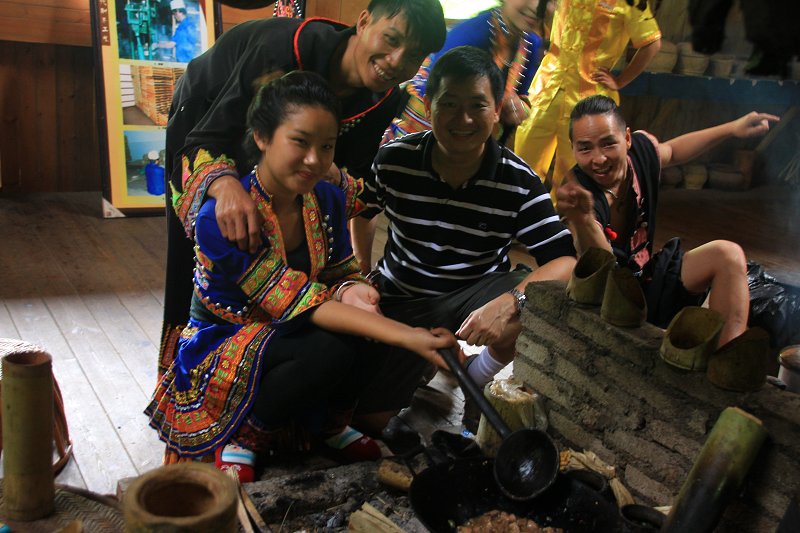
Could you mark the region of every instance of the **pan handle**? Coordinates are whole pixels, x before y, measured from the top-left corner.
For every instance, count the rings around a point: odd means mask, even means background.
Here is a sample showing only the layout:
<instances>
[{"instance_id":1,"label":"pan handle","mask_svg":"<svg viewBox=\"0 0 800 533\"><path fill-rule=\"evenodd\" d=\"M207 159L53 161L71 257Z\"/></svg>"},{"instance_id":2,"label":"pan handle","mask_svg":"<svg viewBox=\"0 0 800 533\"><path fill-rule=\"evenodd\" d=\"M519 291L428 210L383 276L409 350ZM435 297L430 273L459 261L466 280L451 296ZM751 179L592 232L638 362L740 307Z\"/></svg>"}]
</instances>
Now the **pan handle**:
<instances>
[{"instance_id":1,"label":"pan handle","mask_svg":"<svg viewBox=\"0 0 800 533\"><path fill-rule=\"evenodd\" d=\"M438 351L450 369L455 375L464 392L475 402L481 411L503 440L505 440L511 433L509 428L500 415L484 396L482 391L478 387L474 380L467 373L456 357L454 349L450 348L445 348Z\"/></svg>"}]
</instances>

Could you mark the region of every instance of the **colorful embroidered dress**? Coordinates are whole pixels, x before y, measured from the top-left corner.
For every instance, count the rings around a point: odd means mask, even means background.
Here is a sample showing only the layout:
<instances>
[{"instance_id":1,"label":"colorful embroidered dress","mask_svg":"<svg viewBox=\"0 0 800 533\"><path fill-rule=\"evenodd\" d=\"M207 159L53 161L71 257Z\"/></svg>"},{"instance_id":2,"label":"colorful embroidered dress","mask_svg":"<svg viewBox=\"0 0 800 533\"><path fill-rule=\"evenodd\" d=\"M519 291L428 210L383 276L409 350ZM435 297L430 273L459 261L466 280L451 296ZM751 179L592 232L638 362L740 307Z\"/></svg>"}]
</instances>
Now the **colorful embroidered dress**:
<instances>
[{"instance_id":1,"label":"colorful embroidered dress","mask_svg":"<svg viewBox=\"0 0 800 533\"><path fill-rule=\"evenodd\" d=\"M538 51L542 43L541 37L534 33L525 33L518 42L510 40L509 33L498 7L480 13L471 19L466 20L453 27L448 33L444 46L439 52L430 55L423 63L414 78L408 82L405 88L409 96L407 104L399 117L394 120L384 134L382 144L407 134L431 129L430 123L425 116L424 103L425 88L432 66L441 55L454 47L466 45L478 47L490 53L498 67L504 73L506 82L504 95L515 93L521 97L525 97L538 65Z\"/></svg>"},{"instance_id":2,"label":"colorful embroidered dress","mask_svg":"<svg viewBox=\"0 0 800 533\"><path fill-rule=\"evenodd\" d=\"M166 133L166 157L164 163L173 193L168 199L168 245L164 307L164 326L159 357L159 375L164 373L175 356L178 336L188 319L187 305L192 289L190 279L192 268L192 225L212 180L228 174L237 178L249 172L252 165L242 147L247 109L258 87L270 79L294 70L314 71L328 78L336 51L355 33L356 29L331 20L314 18L304 20L277 17L243 22L225 32L212 47L191 62L177 83ZM334 161L339 168L345 168L350 175L363 179L368 174L382 135L400 105L401 91L395 87L383 93L375 93L364 87L341 99L342 117ZM211 155L213 159L198 157L200 150ZM189 176L196 178L190 183L186 182Z\"/></svg>"},{"instance_id":3,"label":"colorful embroidered dress","mask_svg":"<svg viewBox=\"0 0 800 533\"><path fill-rule=\"evenodd\" d=\"M194 291L190 322L182 332L176 357L158 384L152 400L145 411L167 448L181 457L197 457L209 454L218 446L228 441L247 416L257 392L261 374L261 355L274 335L293 330L308 321L309 311L329 299L339 284L347 280L363 280L351 249L346 221L363 207L355 200L362 183L349 177L343 189L322 181L309 193L302 197L302 213L310 263L310 274L289 268L278 221L271 207L270 198L252 173L241 180L264 218L263 247L255 254L244 252L222 236L214 215L215 201L211 198L200 207L195 224L195 254ZM197 157L211 163L213 157L201 152Z\"/></svg>"}]
</instances>

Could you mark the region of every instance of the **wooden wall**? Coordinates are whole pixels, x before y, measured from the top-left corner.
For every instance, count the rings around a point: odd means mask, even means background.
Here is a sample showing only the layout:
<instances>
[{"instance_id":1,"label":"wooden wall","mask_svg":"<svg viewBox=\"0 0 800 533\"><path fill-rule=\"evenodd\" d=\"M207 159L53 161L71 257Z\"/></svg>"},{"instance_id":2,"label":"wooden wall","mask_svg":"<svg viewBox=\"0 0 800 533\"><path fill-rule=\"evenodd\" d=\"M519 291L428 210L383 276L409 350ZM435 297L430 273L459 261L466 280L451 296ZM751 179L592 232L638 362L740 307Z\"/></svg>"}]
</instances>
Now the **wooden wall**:
<instances>
[{"instance_id":1,"label":"wooden wall","mask_svg":"<svg viewBox=\"0 0 800 533\"><path fill-rule=\"evenodd\" d=\"M71 45L80 46L91 46L91 20L88 0L0 0L0 41L9 41Z\"/></svg>"},{"instance_id":2,"label":"wooden wall","mask_svg":"<svg viewBox=\"0 0 800 533\"><path fill-rule=\"evenodd\" d=\"M41 192L92 191L101 189L100 166L100 152L96 124L96 105L94 93L94 59L92 46L90 0L0 0L0 127L0 194ZM222 6L224 29L250 18L272 16L272 7L253 10L238 10Z\"/></svg>"},{"instance_id":3,"label":"wooden wall","mask_svg":"<svg viewBox=\"0 0 800 533\"><path fill-rule=\"evenodd\" d=\"M306 10L307 16L316 16L329 18L351 24L355 23L356 20L361 11L365 9L369 3L369 0L306 0Z\"/></svg>"},{"instance_id":4,"label":"wooden wall","mask_svg":"<svg viewBox=\"0 0 800 533\"><path fill-rule=\"evenodd\" d=\"M90 0L0 0L0 195L37 192L95 191L101 188L99 147L97 134L90 5ZM323 16L353 22L368 0L309 0L306 13L310 16ZM240 10L222 6L223 30L246 20L272 16L272 6L253 10Z\"/></svg>"},{"instance_id":5,"label":"wooden wall","mask_svg":"<svg viewBox=\"0 0 800 533\"><path fill-rule=\"evenodd\" d=\"M83 191L100 189L100 171L95 109L93 69L93 50L89 47L23 43L0 41L0 178L2 186L0 193L26 192Z\"/></svg>"}]
</instances>

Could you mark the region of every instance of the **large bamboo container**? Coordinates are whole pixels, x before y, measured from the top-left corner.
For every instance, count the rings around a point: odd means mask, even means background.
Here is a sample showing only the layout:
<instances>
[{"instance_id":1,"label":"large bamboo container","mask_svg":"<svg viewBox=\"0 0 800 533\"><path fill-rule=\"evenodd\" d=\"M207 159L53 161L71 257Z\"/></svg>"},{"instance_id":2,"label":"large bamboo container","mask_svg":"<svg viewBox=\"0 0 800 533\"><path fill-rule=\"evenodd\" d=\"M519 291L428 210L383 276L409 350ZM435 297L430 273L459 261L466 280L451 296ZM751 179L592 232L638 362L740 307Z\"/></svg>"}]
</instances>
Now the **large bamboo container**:
<instances>
[{"instance_id":1,"label":"large bamboo container","mask_svg":"<svg viewBox=\"0 0 800 533\"><path fill-rule=\"evenodd\" d=\"M2 419L4 486L4 516L13 520L30 521L45 517L54 511L53 438L53 413L54 405L53 392L52 359L50 355L34 346L20 343L13 350L2 358Z\"/></svg>"},{"instance_id":2,"label":"large bamboo container","mask_svg":"<svg viewBox=\"0 0 800 533\"><path fill-rule=\"evenodd\" d=\"M238 529L237 517L238 489L236 481L208 464L196 462L170 464L150 471L137 478L126 491L123 500L123 506L126 529L129 533L233 533Z\"/></svg>"},{"instance_id":3,"label":"large bamboo container","mask_svg":"<svg viewBox=\"0 0 800 533\"><path fill-rule=\"evenodd\" d=\"M703 533L713 531L728 503L737 493L767 436L767 432L760 420L748 413L736 407L728 407L722 413L712 429L674 503L662 529L662 533Z\"/></svg>"}]
</instances>

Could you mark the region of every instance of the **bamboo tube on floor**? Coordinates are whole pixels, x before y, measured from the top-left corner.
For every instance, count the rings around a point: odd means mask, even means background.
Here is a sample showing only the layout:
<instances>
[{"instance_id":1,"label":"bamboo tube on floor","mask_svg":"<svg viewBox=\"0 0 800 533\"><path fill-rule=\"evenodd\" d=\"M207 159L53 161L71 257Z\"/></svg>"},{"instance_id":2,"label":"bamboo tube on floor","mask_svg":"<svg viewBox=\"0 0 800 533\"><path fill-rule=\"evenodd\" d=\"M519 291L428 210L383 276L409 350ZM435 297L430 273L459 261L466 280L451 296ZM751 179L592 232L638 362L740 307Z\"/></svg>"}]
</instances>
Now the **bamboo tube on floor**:
<instances>
[{"instance_id":1,"label":"bamboo tube on floor","mask_svg":"<svg viewBox=\"0 0 800 533\"><path fill-rule=\"evenodd\" d=\"M238 530L237 513L239 494L237 482L227 475L207 464L196 462L169 464L150 471L135 479L123 496L123 508L126 530L130 533L234 533Z\"/></svg>"},{"instance_id":2,"label":"bamboo tube on floor","mask_svg":"<svg viewBox=\"0 0 800 533\"><path fill-rule=\"evenodd\" d=\"M53 437L53 385L51 356L44 351L27 351L23 349L4 356L2 360L2 412L4 484L4 511L7 518L24 521L30 521L45 517L54 512Z\"/></svg>"},{"instance_id":3,"label":"bamboo tube on floor","mask_svg":"<svg viewBox=\"0 0 800 533\"><path fill-rule=\"evenodd\" d=\"M713 427L675 501L662 529L662 533L691 533L709 532L714 530L729 501L739 489L767 435L767 431L759 419L739 408L729 407L724 410Z\"/></svg>"}]
</instances>

